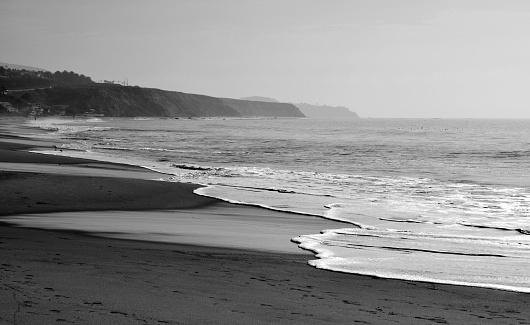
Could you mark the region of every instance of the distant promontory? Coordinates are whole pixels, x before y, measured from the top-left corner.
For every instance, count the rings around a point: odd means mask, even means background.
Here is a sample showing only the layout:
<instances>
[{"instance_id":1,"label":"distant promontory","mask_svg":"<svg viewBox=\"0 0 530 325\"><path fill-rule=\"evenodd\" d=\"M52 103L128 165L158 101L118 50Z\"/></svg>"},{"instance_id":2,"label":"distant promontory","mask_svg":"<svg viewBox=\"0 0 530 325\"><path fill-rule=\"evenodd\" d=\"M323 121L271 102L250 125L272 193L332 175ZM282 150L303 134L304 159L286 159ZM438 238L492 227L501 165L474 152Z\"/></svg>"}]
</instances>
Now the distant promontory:
<instances>
[{"instance_id":1,"label":"distant promontory","mask_svg":"<svg viewBox=\"0 0 530 325\"><path fill-rule=\"evenodd\" d=\"M294 103L293 105L300 109L301 112L307 117L330 117L353 118L360 118L357 114L346 107L336 107L325 105L315 105L304 103ZM269 102L279 103L276 99L268 97L256 96L247 97L241 98L243 100L261 102Z\"/></svg>"},{"instance_id":2,"label":"distant promontory","mask_svg":"<svg viewBox=\"0 0 530 325\"><path fill-rule=\"evenodd\" d=\"M324 105L313 105L305 103L295 103L294 105L299 108L304 115L308 117L329 117L352 118L360 118L355 112L351 111L346 107L336 107Z\"/></svg>"}]
</instances>

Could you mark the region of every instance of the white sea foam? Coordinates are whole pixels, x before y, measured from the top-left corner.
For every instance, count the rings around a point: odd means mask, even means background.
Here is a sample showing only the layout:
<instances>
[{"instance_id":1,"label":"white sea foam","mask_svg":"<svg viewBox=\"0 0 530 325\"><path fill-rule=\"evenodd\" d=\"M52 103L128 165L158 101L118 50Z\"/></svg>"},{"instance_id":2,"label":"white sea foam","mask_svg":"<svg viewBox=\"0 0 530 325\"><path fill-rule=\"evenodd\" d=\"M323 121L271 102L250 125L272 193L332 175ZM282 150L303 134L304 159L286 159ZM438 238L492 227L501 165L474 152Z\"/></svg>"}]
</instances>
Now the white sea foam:
<instances>
[{"instance_id":1,"label":"white sea foam","mask_svg":"<svg viewBox=\"0 0 530 325\"><path fill-rule=\"evenodd\" d=\"M318 235L306 235L293 239L301 248L314 252L318 259L310 261L309 264L321 269L389 278L450 284L484 287L523 292L530 292L530 277L527 271L530 267L528 248L529 244L528 240L496 238L477 238L442 236L424 234L418 238L408 232L394 232L362 229L341 229L339 230L330 230Z\"/></svg>"},{"instance_id":2,"label":"white sea foam","mask_svg":"<svg viewBox=\"0 0 530 325\"><path fill-rule=\"evenodd\" d=\"M97 124L106 122L105 120L97 119L96 118L87 120L83 119L74 120L72 119L50 118L43 118L36 120L28 120L27 125L50 131L55 131L59 134L63 135L72 134L77 134L81 132L92 131L108 131L114 128L108 126L92 125L93 122ZM52 137L57 137L57 135L53 133ZM90 125L86 125L86 123L90 123Z\"/></svg>"}]
</instances>

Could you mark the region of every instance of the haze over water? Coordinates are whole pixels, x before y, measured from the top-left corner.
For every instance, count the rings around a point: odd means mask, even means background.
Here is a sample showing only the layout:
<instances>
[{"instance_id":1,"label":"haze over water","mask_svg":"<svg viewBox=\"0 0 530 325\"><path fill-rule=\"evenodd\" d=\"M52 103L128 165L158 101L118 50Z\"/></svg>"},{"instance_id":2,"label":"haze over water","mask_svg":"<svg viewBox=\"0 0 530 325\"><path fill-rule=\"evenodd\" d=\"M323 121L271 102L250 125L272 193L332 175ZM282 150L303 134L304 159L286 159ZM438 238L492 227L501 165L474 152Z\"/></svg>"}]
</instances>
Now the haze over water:
<instances>
[{"instance_id":1,"label":"haze over water","mask_svg":"<svg viewBox=\"0 0 530 325\"><path fill-rule=\"evenodd\" d=\"M317 119L207 119L193 120L116 118L96 120L39 120L31 124L55 130L50 136L66 139L72 143L66 147L84 150L64 154L137 164L175 175L164 180L191 182L209 185L196 192L236 203L257 205L273 209L310 214L344 222L340 229L326 230L320 234L302 234L294 239L302 248L317 252L319 258L309 263L319 268L393 278L469 285L530 292L530 225L530 120L363 119L359 120Z\"/></svg>"}]
</instances>

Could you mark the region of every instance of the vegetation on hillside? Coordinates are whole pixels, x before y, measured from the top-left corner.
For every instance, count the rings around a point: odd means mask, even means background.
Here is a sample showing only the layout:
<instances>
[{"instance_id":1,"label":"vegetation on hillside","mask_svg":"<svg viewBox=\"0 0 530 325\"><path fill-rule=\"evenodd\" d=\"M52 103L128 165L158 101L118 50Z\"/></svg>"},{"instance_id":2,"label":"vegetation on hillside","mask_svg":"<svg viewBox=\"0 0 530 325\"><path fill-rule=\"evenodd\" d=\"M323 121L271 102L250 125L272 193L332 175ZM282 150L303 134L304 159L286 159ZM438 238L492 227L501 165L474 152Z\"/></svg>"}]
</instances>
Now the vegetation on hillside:
<instances>
[{"instance_id":1,"label":"vegetation on hillside","mask_svg":"<svg viewBox=\"0 0 530 325\"><path fill-rule=\"evenodd\" d=\"M3 94L11 90L43 88L55 86L68 85L81 85L94 83L91 78L71 71L57 71L53 73L48 71L36 71L12 69L0 66L0 88Z\"/></svg>"}]
</instances>

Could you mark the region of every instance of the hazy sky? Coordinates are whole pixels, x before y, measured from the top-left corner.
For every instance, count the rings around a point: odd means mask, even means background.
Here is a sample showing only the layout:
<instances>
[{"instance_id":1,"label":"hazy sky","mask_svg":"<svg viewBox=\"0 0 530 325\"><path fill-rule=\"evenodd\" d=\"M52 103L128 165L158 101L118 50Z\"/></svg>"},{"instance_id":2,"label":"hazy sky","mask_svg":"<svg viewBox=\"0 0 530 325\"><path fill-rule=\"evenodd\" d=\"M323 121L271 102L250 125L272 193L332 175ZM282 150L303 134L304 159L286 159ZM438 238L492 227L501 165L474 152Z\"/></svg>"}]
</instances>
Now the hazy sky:
<instances>
[{"instance_id":1,"label":"hazy sky","mask_svg":"<svg viewBox=\"0 0 530 325\"><path fill-rule=\"evenodd\" d=\"M192 0L188 1L36 0L0 0L0 61L39 67L52 71L70 70L90 76L94 80L123 80L126 76L132 85L224 97L265 96L288 102L306 102L348 107L363 117L521 117L530 118L530 0L498 0L381 0L314 1L310 0Z\"/></svg>"}]
</instances>

